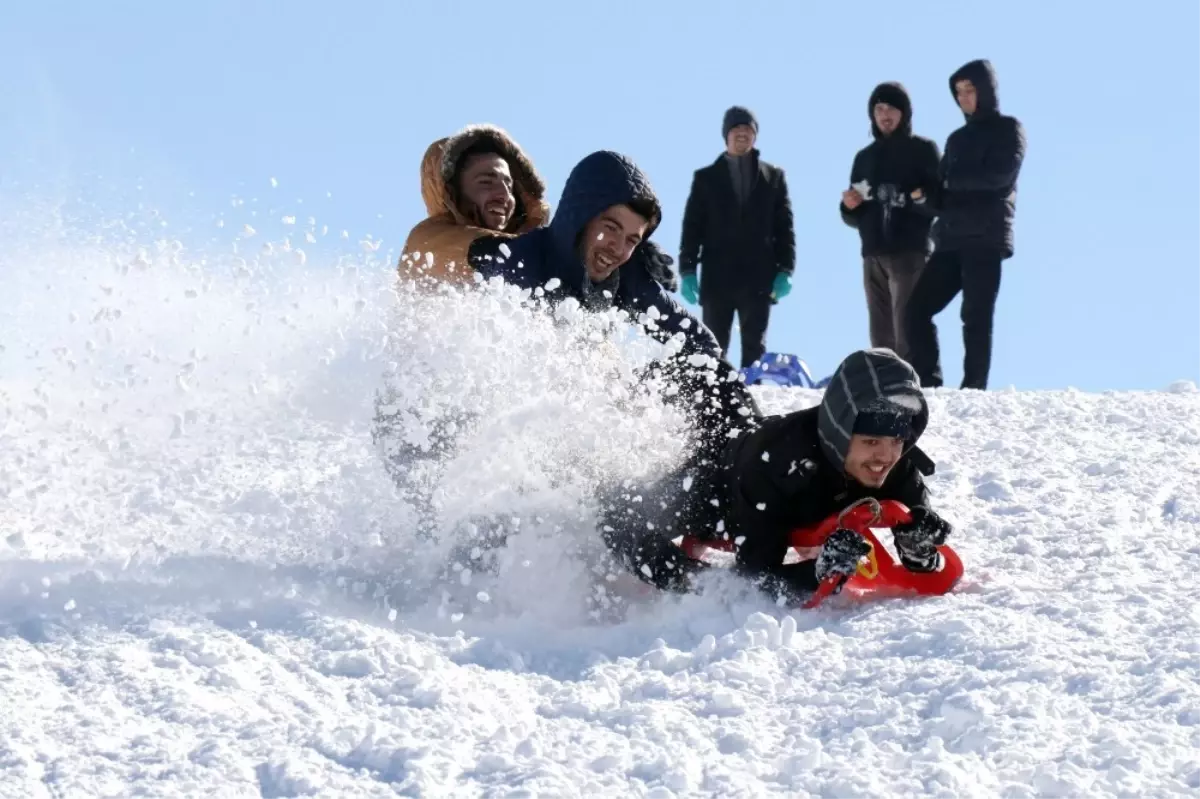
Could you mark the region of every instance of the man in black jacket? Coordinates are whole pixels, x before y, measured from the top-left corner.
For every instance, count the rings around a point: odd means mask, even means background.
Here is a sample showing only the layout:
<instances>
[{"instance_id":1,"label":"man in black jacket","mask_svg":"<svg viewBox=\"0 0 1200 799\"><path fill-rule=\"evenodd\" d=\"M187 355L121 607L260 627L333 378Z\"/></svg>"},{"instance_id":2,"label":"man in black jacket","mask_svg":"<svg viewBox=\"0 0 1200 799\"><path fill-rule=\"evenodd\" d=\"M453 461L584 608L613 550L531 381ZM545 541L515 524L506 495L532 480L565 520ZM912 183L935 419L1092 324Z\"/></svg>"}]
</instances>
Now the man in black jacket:
<instances>
[{"instance_id":1,"label":"man in black jacket","mask_svg":"<svg viewBox=\"0 0 1200 799\"><path fill-rule=\"evenodd\" d=\"M933 227L934 251L910 300L907 327L911 361L924 386L935 387L943 384L936 328L933 320L961 290L964 355L962 388L987 389L990 366L994 310L1001 280L1001 263L1013 255L1013 231L1018 177L1027 147L1023 126L1016 118L1000 114L996 74L987 60L975 60L964 65L951 76L949 86L967 122L948 137L941 165L939 195L936 202L938 217Z\"/></svg>"},{"instance_id":2,"label":"man in black jacket","mask_svg":"<svg viewBox=\"0 0 1200 799\"><path fill-rule=\"evenodd\" d=\"M952 531L951 525L932 510L923 477L933 473L934 463L915 445L927 426L929 410L913 369L889 350L873 349L852 353L837 368L819 406L750 422L730 440L714 469L694 463L648 485L627 484L622 501L607 508L601 530L626 567L644 581L665 590L686 591L702 565L689 559L670 541L683 533L705 538L728 537L735 541L737 570L754 581L772 598L781 597L789 604L802 604L828 575L849 578L869 548L861 536L849 530L834 531L816 556L784 565L790 534L795 528L813 525L867 497L900 500L912 510L912 522L892 529L901 564L914 571L934 571L942 566L936 549Z\"/></svg>"},{"instance_id":3,"label":"man in black jacket","mask_svg":"<svg viewBox=\"0 0 1200 799\"><path fill-rule=\"evenodd\" d=\"M760 159L759 151L754 147L759 123L749 110L735 105L725 113L722 130L727 149L714 163L695 172L682 223L680 267L683 299L702 306L704 322L716 336L723 353L728 353L733 318L736 312L741 328L741 365L746 368L760 358L765 351L771 305L789 293L796 258L793 217L784 171ZM696 275L702 263L702 275Z\"/></svg>"},{"instance_id":4,"label":"man in black jacket","mask_svg":"<svg viewBox=\"0 0 1200 799\"><path fill-rule=\"evenodd\" d=\"M935 212L931 198L938 187L939 150L932 140L913 134L911 101L905 88L898 82L880 83L870 94L868 109L874 141L855 155L850 176L851 187L843 192L840 210L843 222L859 231L871 347L892 349L903 358L909 357L904 317L910 296L924 268L928 251L928 236Z\"/></svg>"}]
</instances>

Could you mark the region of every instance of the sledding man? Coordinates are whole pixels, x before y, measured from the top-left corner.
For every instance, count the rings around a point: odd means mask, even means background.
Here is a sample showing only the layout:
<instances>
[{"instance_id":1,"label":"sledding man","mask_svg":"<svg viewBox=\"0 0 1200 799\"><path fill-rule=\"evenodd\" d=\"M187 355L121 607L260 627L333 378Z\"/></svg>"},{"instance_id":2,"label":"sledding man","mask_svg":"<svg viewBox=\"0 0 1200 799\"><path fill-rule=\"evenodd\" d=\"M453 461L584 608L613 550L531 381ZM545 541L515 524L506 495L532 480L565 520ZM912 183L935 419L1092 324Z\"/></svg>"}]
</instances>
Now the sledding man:
<instances>
[{"instance_id":1,"label":"sledding man","mask_svg":"<svg viewBox=\"0 0 1200 799\"><path fill-rule=\"evenodd\" d=\"M911 508L912 522L892 529L901 564L915 572L937 571L941 564L937 549L951 532L951 525L932 510L923 477L932 473L935 465L916 445L928 422L928 408L913 369L890 350L870 349L852 353L838 366L819 406L767 418L729 442L716 469L693 468L671 475L645 490L635 487L609 508L603 521L604 536L634 574L664 590L687 591L691 576L706 566L685 556L670 540L684 534L717 538L727 535L735 541L736 570L758 583L769 596L800 605L827 576L851 576L870 547L860 535L847 529L833 532L815 558L784 565L791 531L813 525L865 498L898 500Z\"/></svg>"},{"instance_id":2,"label":"sledding man","mask_svg":"<svg viewBox=\"0 0 1200 799\"><path fill-rule=\"evenodd\" d=\"M548 204L544 201L545 183L520 145L506 131L491 125L470 125L452 136L437 140L427 148L421 164L421 193L429 215L410 231L398 267L401 278L466 286L474 283L466 255L470 245L483 235L513 237L545 225L550 215Z\"/></svg>"},{"instance_id":3,"label":"sledding man","mask_svg":"<svg viewBox=\"0 0 1200 799\"><path fill-rule=\"evenodd\" d=\"M629 157L610 151L596 151L579 162L568 177L550 225L511 240L483 237L470 246L469 263L485 278L501 277L504 281L527 289L544 288L543 301L552 304L572 297L588 310L601 311L612 306L628 312L635 318L656 308L656 325L650 333L661 340L681 334L685 344L669 366L669 376L675 380L703 440L727 441L732 430L760 416L744 384L730 377L737 373L722 357L714 335L699 320L676 302L669 292L672 258L649 239L662 219L661 205L647 177ZM705 366L691 366L691 355L708 355ZM712 449L702 442L700 450Z\"/></svg>"}]
</instances>

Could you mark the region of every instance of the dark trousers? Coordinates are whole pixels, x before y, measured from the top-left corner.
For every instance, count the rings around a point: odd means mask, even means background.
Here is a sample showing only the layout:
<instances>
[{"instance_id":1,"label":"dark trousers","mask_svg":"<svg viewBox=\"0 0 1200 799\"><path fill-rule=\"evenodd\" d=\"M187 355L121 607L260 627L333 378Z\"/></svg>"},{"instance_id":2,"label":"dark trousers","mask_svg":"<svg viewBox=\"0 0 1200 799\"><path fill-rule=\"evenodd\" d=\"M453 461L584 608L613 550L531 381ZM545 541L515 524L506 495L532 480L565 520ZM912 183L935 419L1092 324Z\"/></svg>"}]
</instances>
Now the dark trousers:
<instances>
[{"instance_id":1,"label":"dark trousers","mask_svg":"<svg viewBox=\"0 0 1200 799\"><path fill-rule=\"evenodd\" d=\"M709 292L702 300L703 322L712 331L720 346L723 354L727 359L734 314L738 316L741 332L741 367L750 366L766 352L766 337L772 301L769 294L748 290L727 293Z\"/></svg>"},{"instance_id":2,"label":"dark trousers","mask_svg":"<svg viewBox=\"0 0 1200 799\"><path fill-rule=\"evenodd\" d=\"M925 267L926 257L924 251L900 254L871 256L864 257L864 287L868 309L870 342L872 347L890 349L907 361L909 357L906 317L910 297Z\"/></svg>"},{"instance_id":3,"label":"dark trousers","mask_svg":"<svg viewBox=\"0 0 1200 799\"><path fill-rule=\"evenodd\" d=\"M720 535L725 508L713 506L712 500L718 496L719 483L723 478L721 468L697 455L682 467L641 485L637 483L610 486L601 493L601 534L610 551L627 571L645 582L665 591L683 592L689 590L691 577L707 568L705 563L689 559L672 540L682 534L708 538Z\"/></svg>"},{"instance_id":4,"label":"dark trousers","mask_svg":"<svg viewBox=\"0 0 1200 799\"><path fill-rule=\"evenodd\" d=\"M907 318L909 361L917 372L923 387L943 386L936 326L932 318L945 309L961 290L963 296L961 309L964 349L964 368L961 388L987 389L991 357L994 310L1001 280L1001 255L995 251L965 251L935 252L929 260L910 298Z\"/></svg>"}]
</instances>

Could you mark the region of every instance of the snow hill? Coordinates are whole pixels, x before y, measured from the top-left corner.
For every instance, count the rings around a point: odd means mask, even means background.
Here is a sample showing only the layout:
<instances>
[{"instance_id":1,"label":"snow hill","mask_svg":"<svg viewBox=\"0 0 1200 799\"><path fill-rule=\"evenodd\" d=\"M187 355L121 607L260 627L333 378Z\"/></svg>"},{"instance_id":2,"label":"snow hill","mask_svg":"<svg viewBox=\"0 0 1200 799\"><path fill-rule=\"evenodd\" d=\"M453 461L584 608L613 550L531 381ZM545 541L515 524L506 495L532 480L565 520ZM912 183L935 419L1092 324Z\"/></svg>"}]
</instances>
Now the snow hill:
<instances>
[{"instance_id":1,"label":"snow hill","mask_svg":"<svg viewBox=\"0 0 1200 799\"><path fill-rule=\"evenodd\" d=\"M1190 382L1149 393L935 391L925 447L940 465L931 486L968 568L963 585L948 597L786 613L718 574L698 597L655 598L604 572L589 525L588 490L614 473L649 471L674 453L678 418L630 390L632 368L654 348L585 320L531 320L504 291L469 300L439 297L422 306L390 295L390 268L380 260L305 265L290 248L246 239L241 256L192 253L181 243L6 232L0 261L0 795L7 797L736 796L1135 797L1197 796L1200 781L1200 394ZM429 474L444 533L428 542L413 536L414 514L387 474L371 435L375 391L391 380L408 442L420 447L434 418L462 419L461 448ZM491 573L461 567L467 532L479 518L501 519L513 537ZM818 402L817 391L762 390L764 407L773 413Z\"/></svg>"}]
</instances>

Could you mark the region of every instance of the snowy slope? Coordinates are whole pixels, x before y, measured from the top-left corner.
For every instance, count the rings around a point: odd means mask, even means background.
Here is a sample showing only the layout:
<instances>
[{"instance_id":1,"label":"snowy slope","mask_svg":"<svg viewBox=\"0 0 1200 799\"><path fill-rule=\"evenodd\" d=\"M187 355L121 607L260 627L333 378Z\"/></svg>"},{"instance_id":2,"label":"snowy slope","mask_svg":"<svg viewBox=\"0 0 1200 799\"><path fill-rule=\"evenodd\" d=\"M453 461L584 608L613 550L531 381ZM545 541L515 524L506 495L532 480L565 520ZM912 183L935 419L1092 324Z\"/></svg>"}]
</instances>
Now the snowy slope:
<instances>
[{"instance_id":1,"label":"snowy slope","mask_svg":"<svg viewBox=\"0 0 1200 799\"><path fill-rule=\"evenodd\" d=\"M466 302L443 298L398 320L386 265L301 266L285 248L237 262L152 243L144 251L53 236L2 248L0 263L0 725L0 796L248 796L1196 796L1200 777L1200 395L1190 383L1145 393L935 391L925 447L940 464L931 485L969 569L960 591L942 598L786 613L717 575L699 597L653 598L596 570L587 499L591 487L622 469L641 472L672 456L677 420L657 405L623 393L642 346L607 338L585 324L532 322L504 296ZM398 495L370 438L373 395L387 371L406 377L413 441L432 417L466 410L463 446L438 479L447 537L417 542L412 510ZM498 573L432 578L468 518L503 518L516 534ZM817 392L763 390L765 408L777 412L817 402ZM590 355L561 343L592 338Z\"/></svg>"}]
</instances>

